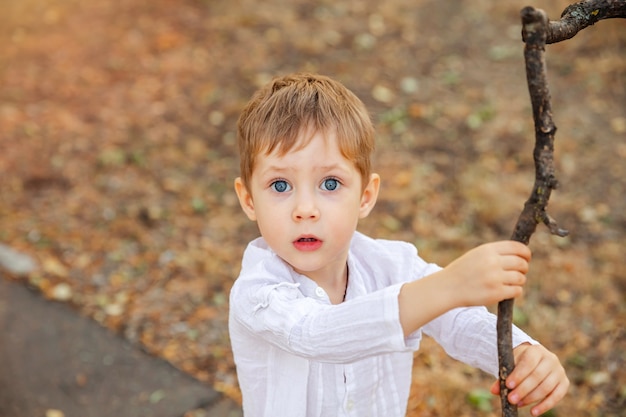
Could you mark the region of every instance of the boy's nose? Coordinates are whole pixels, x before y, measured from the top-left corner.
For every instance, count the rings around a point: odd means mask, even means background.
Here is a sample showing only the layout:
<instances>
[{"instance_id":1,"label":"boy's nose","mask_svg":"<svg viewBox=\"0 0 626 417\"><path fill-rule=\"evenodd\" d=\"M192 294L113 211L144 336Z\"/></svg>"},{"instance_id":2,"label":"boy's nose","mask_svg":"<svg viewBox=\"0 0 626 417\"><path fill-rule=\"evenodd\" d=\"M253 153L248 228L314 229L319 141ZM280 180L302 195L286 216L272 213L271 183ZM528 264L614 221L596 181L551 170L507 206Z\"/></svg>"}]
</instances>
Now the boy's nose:
<instances>
[{"instance_id":1,"label":"boy's nose","mask_svg":"<svg viewBox=\"0 0 626 417\"><path fill-rule=\"evenodd\" d=\"M298 202L293 211L292 215L294 220L297 221L305 220L307 219L314 220L318 219L320 215L319 210L312 200L304 200Z\"/></svg>"}]
</instances>

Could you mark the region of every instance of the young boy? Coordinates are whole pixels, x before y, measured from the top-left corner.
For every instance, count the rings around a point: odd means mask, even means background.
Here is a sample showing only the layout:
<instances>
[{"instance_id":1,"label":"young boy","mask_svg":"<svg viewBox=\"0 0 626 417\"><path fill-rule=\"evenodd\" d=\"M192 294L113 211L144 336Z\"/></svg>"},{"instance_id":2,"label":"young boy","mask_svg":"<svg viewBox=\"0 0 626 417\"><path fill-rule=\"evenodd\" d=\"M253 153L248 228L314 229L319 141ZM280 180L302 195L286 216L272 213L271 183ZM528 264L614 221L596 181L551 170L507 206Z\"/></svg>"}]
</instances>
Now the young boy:
<instances>
[{"instance_id":1,"label":"young boy","mask_svg":"<svg viewBox=\"0 0 626 417\"><path fill-rule=\"evenodd\" d=\"M496 318L482 306L521 295L531 255L529 249L519 242L505 241L478 246L442 269L421 259L412 245L402 242L371 239L356 231L358 220L367 216L375 206L380 184L379 175L370 172L370 155L374 148L374 132L367 110L356 96L339 83L327 77L309 74L297 74L276 79L256 93L243 111L237 124L242 176L235 180L235 189L244 213L257 224L262 236L249 244L243 256L242 270L231 291L229 328L246 417L350 416L404 417L410 389L413 352L418 349L422 333L432 336L450 356L497 376ZM513 338L516 367L507 380L510 402L520 405L535 404L531 411L535 417L553 407L566 393L569 382L557 357L515 327ZM497 380L491 391L498 395Z\"/></svg>"}]
</instances>

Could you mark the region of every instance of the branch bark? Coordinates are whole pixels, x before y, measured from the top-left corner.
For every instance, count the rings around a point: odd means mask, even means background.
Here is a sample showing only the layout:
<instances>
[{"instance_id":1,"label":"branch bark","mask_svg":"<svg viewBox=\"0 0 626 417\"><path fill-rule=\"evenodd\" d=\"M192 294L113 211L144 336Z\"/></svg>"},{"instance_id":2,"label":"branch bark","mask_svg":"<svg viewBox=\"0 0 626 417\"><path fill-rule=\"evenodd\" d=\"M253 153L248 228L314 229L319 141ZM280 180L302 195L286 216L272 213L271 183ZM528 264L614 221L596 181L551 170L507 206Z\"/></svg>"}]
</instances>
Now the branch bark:
<instances>
[{"instance_id":1,"label":"branch bark","mask_svg":"<svg viewBox=\"0 0 626 417\"><path fill-rule=\"evenodd\" d=\"M558 185L554 170L553 156L554 152L554 137L557 129L552 119L552 112L544 59L545 45L562 41L573 37L581 30L603 19L614 18L626 18L626 0L584 0L569 6L564 10L559 21L550 21L543 10L527 7L521 10L522 30L522 38L525 43L524 53L528 85L532 106L535 131L535 145L533 154L535 165L535 181L530 197L526 202L515 226L511 239L527 244L539 223L545 223L553 235L566 236L568 232L558 227L557 223L549 216L546 210L551 193ZM514 299L502 300L498 305L497 338L499 369L500 394L503 417L518 417L517 407L508 401L509 389L505 386L506 379L515 367L512 345L512 324Z\"/></svg>"},{"instance_id":2,"label":"branch bark","mask_svg":"<svg viewBox=\"0 0 626 417\"><path fill-rule=\"evenodd\" d=\"M535 145L533 154L535 165L535 181L530 197L526 202L516 224L511 239L527 244L539 223L545 223L553 235L566 236L568 232L558 227L557 223L549 216L546 210L551 193L558 185L554 170L553 156L554 150L554 137L557 129L552 119L552 112L546 74L544 54L546 44L559 42L573 37L581 30L603 19L614 18L626 18L626 0L584 0L569 6L564 10L559 21L550 21L543 10L527 7L521 10L522 30L522 38L525 43L524 53L528 86L532 105L535 130ZM504 382L514 368L514 359L512 347L512 322L514 299L509 299L498 303L498 319L497 323L500 394L503 417L518 417L517 407L508 402L509 390Z\"/></svg>"},{"instance_id":3,"label":"branch bark","mask_svg":"<svg viewBox=\"0 0 626 417\"><path fill-rule=\"evenodd\" d=\"M569 6L562 12L560 20L556 21L550 21L547 30L546 44L550 44L555 43L572 38L580 31L585 28L592 25L601 20L612 18L626 18L626 0L584 0ZM527 39L523 38L524 42Z\"/></svg>"},{"instance_id":4,"label":"branch bark","mask_svg":"<svg viewBox=\"0 0 626 417\"><path fill-rule=\"evenodd\" d=\"M535 181L531 194L518 218L511 239L528 245L531 236L535 231L538 223L543 222L549 226L551 232L564 236L567 232L559 228L547 213L546 209L551 193L558 185L554 172L553 156L556 127L553 122L549 91L546 76L544 54L548 28L548 18L542 10L527 7L521 11L522 35L526 43L524 51L528 86L532 105L535 130L535 145L533 154L535 165ZM498 305L498 318L497 323L500 394L503 417L517 417L517 407L508 401L509 390L504 382L514 368L514 359L512 345L512 322L514 299L502 300Z\"/></svg>"}]
</instances>

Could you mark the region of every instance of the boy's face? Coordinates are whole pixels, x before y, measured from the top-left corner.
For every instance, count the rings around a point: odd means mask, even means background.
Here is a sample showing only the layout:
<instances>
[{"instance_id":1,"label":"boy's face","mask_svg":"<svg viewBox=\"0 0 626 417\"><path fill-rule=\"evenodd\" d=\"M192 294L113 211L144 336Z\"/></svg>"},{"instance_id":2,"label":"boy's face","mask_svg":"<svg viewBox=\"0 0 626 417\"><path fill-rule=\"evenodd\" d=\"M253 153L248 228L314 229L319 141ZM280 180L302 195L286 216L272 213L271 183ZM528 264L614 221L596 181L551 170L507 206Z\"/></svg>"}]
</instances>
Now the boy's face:
<instances>
[{"instance_id":1,"label":"boy's face","mask_svg":"<svg viewBox=\"0 0 626 417\"><path fill-rule=\"evenodd\" d=\"M257 155L248 190L238 178L235 182L235 188L244 211L250 219L257 222L261 234L272 249L298 272L314 280L332 279L344 271L350 242L359 219L367 216L375 204L379 186L379 175L373 174L364 188L360 174L352 162L343 157L332 132L325 135L318 132L304 148L297 147L280 157L276 151L268 155L263 154Z\"/></svg>"}]
</instances>

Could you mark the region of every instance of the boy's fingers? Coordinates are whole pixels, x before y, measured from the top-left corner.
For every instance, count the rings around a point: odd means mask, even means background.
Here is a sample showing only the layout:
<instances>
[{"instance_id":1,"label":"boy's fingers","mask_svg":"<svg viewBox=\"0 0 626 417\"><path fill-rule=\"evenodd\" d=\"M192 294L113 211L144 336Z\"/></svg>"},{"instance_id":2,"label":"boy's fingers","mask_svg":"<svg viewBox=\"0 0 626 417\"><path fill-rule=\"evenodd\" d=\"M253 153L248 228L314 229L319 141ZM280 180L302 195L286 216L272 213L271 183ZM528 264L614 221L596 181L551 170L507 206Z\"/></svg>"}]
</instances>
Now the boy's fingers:
<instances>
[{"instance_id":1,"label":"boy's fingers","mask_svg":"<svg viewBox=\"0 0 626 417\"><path fill-rule=\"evenodd\" d=\"M503 259L503 266L504 270L514 271L518 271L524 274L528 272L529 266L528 261L521 257L517 256L508 256Z\"/></svg>"},{"instance_id":2,"label":"boy's fingers","mask_svg":"<svg viewBox=\"0 0 626 417\"><path fill-rule=\"evenodd\" d=\"M509 240L511 241L503 241L499 242L499 250L502 255L512 255L519 256L527 261L531 261L532 253L529 247L520 242Z\"/></svg>"},{"instance_id":3,"label":"boy's fingers","mask_svg":"<svg viewBox=\"0 0 626 417\"><path fill-rule=\"evenodd\" d=\"M499 395L500 393L500 383L499 379L496 379L496 380L492 385L490 389L490 392L494 395Z\"/></svg>"},{"instance_id":4,"label":"boy's fingers","mask_svg":"<svg viewBox=\"0 0 626 417\"><path fill-rule=\"evenodd\" d=\"M512 389L518 386L522 381L526 380L528 376L532 375L539 364L542 360L542 355L538 353L537 349L542 349L541 345L535 346L522 346L518 347L523 349L517 358L515 358L515 367L507 379L507 386Z\"/></svg>"},{"instance_id":5,"label":"boy's fingers","mask_svg":"<svg viewBox=\"0 0 626 417\"><path fill-rule=\"evenodd\" d=\"M506 285L517 286L521 286L525 284L526 280L526 276L523 274L519 272L515 271L511 271L507 273L507 277L505 283Z\"/></svg>"},{"instance_id":6,"label":"boy's fingers","mask_svg":"<svg viewBox=\"0 0 626 417\"><path fill-rule=\"evenodd\" d=\"M559 385L560 379L557 374L550 374L544 380L537 384L535 388L524 396L519 399L520 403L525 405L536 403L540 401L545 402L547 398L551 398L556 389Z\"/></svg>"},{"instance_id":7,"label":"boy's fingers","mask_svg":"<svg viewBox=\"0 0 626 417\"><path fill-rule=\"evenodd\" d=\"M568 390L569 386L569 382L567 379L565 383L559 383L551 393L542 401L536 405L531 408L531 414L534 416L538 416L546 412L554 407L566 394Z\"/></svg>"},{"instance_id":8,"label":"boy's fingers","mask_svg":"<svg viewBox=\"0 0 626 417\"><path fill-rule=\"evenodd\" d=\"M553 407L564 397L569 386L569 382L556 355L538 346L540 348L526 349L519 356L518 363L507 381L507 386L517 385L509 395L509 401L516 403L521 406L539 402L531 409L532 415L539 415ZM536 354L541 352L542 349L544 354Z\"/></svg>"}]
</instances>

